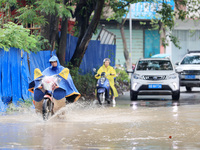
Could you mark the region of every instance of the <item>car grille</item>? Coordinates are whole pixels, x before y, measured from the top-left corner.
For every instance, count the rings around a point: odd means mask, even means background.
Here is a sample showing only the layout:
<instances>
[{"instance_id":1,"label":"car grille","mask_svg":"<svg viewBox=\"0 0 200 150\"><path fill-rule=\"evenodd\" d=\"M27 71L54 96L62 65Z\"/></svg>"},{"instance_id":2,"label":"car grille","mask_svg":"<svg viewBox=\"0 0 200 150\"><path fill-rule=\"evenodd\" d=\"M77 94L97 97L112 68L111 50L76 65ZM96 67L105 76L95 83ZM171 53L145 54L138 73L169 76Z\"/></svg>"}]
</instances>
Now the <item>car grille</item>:
<instances>
[{"instance_id":1,"label":"car grille","mask_svg":"<svg viewBox=\"0 0 200 150\"><path fill-rule=\"evenodd\" d=\"M191 75L200 75L200 70L185 70L180 74L185 74L188 75L186 74Z\"/></svg>"},{"instance_id":2,"label":"car grille","mask_svg":"<svg viewBox=\"0 0 200 150\"><path fill-rule=\"evenodd\" d=\"M148 85L143 85L138 89L141 90L173 90L167 85L162 85L162 88L160 89L149 89Z\"/></svg>"},{"instance_id":3,"label":"car grille","mask_svg":"<svg viewBox=\"0 0 200 150\"><path fill-rule=\"evenodd\" d=\"M151 76L145 75L144 78L146 80L165 80L166 78L165 74L164 76Z\"/></svg>"}]
</instances>

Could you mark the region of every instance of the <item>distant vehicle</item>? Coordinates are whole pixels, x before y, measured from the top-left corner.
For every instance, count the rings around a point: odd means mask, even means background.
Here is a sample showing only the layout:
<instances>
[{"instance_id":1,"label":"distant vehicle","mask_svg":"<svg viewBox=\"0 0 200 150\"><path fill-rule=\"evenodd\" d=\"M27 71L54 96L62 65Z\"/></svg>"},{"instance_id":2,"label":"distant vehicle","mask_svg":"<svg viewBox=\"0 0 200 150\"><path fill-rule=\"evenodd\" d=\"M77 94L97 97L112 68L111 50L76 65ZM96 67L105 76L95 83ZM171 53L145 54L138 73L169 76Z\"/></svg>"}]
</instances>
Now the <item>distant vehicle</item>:
<instances>
[{"instance_id":1,"label":"distant vehicle","mask_svg":"<svg viewBox=\"0 0 200 150\"><path fill-rule=\"evenodd\" d=\"M147 58L143 59L140 59L136 64L135 70L127 71L128 73L132 73L131 79L130 96L131 100L137 100L139 94L140 95L172 95L172 99L175 100L179 100L180 94L179 77L175 70L174 66L172 64L171 60L168 58Z\"/></svg>"},{"instance_id":2,"label":"distant vehicle","mask_svg":"<svg viewBox=\"0 0 200 150\"><path fill-rule=\"evenodd\" d=\"M188 54L185 55L181 61L176 63L177 67L176 66L176 71L179 75L180 81L180 86L185 86L187 91L192 91L192 88L195 87L200 87L200 50L196 51L188 51Z\"/></svg>"}]
</instances>

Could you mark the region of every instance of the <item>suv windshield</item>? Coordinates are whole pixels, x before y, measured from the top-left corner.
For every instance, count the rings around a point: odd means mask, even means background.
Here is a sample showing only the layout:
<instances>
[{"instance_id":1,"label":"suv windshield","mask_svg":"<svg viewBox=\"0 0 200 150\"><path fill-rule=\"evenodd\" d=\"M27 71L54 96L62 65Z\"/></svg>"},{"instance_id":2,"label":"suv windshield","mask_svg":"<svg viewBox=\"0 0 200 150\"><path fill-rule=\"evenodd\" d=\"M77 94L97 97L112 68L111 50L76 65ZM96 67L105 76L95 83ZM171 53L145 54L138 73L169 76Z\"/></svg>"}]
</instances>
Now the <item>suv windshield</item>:
<instances>
[{"instance_id":1,"label":"suv windshield","mask_svg":"<svg viewBox=\"0 0 200 150\"><path fill-rule=\"evenodd\" d=\"M171 62L167 60L141 60L138 62L137 69L138 70L173 70L173 68Z\"/></svg>"},{"instance_id":2,"label":"suv windshield","mask_svg":"<svg viewBox=\"0 0 200 150\"><path fill-rule=\"evenodd\" d=\"M181 64L200 64L200 56L198 55L194 55L196 56L187 56L182 60Z\"/></svg>"}]
</instances>

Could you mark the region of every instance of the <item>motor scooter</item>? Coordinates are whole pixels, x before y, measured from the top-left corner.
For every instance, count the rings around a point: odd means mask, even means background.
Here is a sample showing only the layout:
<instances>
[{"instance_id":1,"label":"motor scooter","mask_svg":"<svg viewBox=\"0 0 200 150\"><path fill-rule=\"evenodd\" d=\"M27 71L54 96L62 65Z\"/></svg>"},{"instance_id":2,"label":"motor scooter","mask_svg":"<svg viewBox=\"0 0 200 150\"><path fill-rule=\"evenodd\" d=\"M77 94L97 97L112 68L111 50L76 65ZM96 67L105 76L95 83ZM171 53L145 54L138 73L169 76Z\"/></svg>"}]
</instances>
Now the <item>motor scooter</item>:
<instances>
[{"instance_id":1,"label":"motor scooter","mask_svg":"<svg viewBox=\"0 0 200 150\"><path fill-rule=\"evenodd\" d=\"M111 101L113 96L113 92L110 86L109 80L108 80L106 75L105 72L102 72L101 75L98 76L101 76L100 79L99 78L97 82L96 89L97 99L100 105L101 105L107 101L107 104L110 104L110 100ZM95 73L96 72L95 70L97 69L94 69Z\"/></svg>"},{"instance_id":2,"label":"motor scooter","mask_svg":"<svg viewBox=\"0 0 200 150\"><path fill-rule=\"evenodd\" d=\"M56 75L52 75L54 76L44 76L41 81L41 85L43 89L45 92L43 103L43 108L42 106L43 113L42 111L43 115L43 119L46 120L54 114L53 110L54 104L53 93L56 88L57 88L59 83L61 79L58 79L60 78Z\"/></svg>"},{"instance_id":3,"label":"motor scooter","mask_svg":"<svg viewBox=\"0 0 200 150\"><path fill-rule=\"evenodd\" d=\"M42 112L43 118L44 120L48 120L54 113L53 111L54 103L53 95L54 91L58 86L61 79L56 75L52 75L54 76L45 76L41 78L40 79L40 85L41 86L37 87L43 90L45 94L43 99Z\"/></svg>"},{"instance_id":4,"label":"motor scooter","mask_svg":"<svg viewBox=\"0 0 200 150\"><path fill-rule=\"evenodd\" d=\"M43 92L44 94L43 98L42 111L43 120L48 120L52 115L53 117L54 111L53 113L54 103L53 94L55 89L58 88L59 83L61 79L56 75L52 75L54 76L42 76L36 79L29 84L29 87L35 86ZM35 104L35 101L32 102Z\"/></svg>"},{"instance_id":5,"label":"motor scooter","mask_svg":"<svg viewBox=\"0 0 200 150\"><path fill-rule=\"evenodd\" d=\"M39 101L43 99L43 104L41 110L43 115L43 119L46 120L55 113L53 110L57 111L57 109L60 109L63 105L64 107L64 99L62 98L65 98L65 104L72 103L78 100L81 95L76 88L69 73L69 69L65 68L58 74L52 75L48 75L51 74L47 72L43 74L42 73L37 67L34 71L34 79L33 81L29 83L29 87L28 91L29 91L34 94L34 99L33 102L35 102L34 100ZM60 100L62 99L61 104L60 101L58 105L58 100ZM52 109L54 108L54 104L56 104L56 109Z\"/></svg>"}]
</instances>

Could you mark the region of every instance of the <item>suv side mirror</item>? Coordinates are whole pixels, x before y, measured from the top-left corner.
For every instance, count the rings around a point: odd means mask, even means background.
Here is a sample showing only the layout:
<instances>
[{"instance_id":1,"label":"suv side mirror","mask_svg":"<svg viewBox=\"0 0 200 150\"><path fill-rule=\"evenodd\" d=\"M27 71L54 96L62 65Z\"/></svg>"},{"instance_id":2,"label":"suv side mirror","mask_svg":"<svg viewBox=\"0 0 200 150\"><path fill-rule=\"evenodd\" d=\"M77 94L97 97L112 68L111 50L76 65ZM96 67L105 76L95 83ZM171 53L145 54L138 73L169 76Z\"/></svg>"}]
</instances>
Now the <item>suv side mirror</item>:
<instances>
[{"instance_id":1,"label":"suv side mirror","mask_svg":"<svg viewBox=\"0 0 200 150\"><path fill-rule=\"evenodd\" d=\"M178 62L176 62L175 65L179 66L181 64Z\"/></svg>"}]
</instances>

